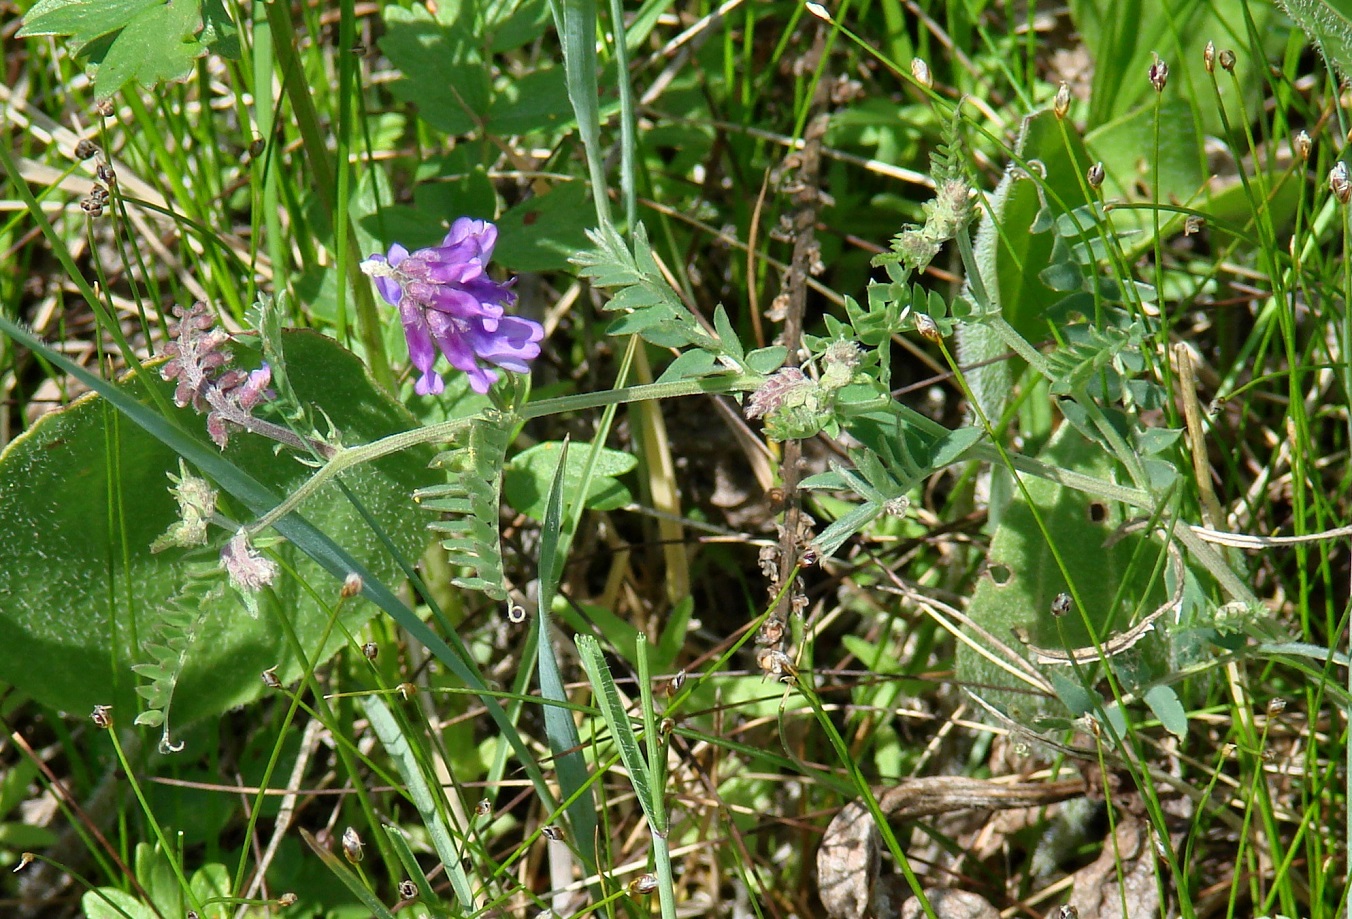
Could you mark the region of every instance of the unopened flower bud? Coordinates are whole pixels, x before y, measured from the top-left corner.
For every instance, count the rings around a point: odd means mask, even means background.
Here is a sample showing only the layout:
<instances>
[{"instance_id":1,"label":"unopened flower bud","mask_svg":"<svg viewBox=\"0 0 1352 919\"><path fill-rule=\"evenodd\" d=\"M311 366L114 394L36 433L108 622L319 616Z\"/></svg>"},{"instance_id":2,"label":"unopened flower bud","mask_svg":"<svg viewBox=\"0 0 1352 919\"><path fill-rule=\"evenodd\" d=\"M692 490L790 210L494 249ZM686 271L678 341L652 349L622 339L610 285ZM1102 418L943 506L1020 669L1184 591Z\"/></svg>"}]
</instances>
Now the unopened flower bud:
<instances>
[{"instance_id":1,"label":"unopened flower bud","mask_svg":"<svg viewBox=\"0 0 1352 919\"><path fill-rule=\"evenodd\" d=\"M1067 82L1061 82L1054 99L1053 106L1054 115L1059 119L1064 119L1069 111L1071 100L1071 93Z\"/></svg>"},{"instance_id":2,"label":"unopened flower bud","mask_svg":"<svg viewBox=\"0 0 1352 919\"><path fill-rule=\"evenodd\" d=\"M1278 697L1274 697L1269 702L1267 708L1267 713L1270 717L1274 717L1282 713L1287 708L1287 703L1285 699Z\"/></svg>"},{"instance_id":3,"label":"unopened flower bud","mask_svg":"<svg viewBox=\"0 0 1352 919\"><path fill-rule=\"evenodd\" d=\"M96 110L101 117L106 118L112 117L116 111L112 99L105 99L97 103Z\"/></svg>"},{"instance_id":4,"label":"unopened flower bud","mask_svg":"<svg viewBox=\"0 0 1352 919\"><path fill-rule=\"evenodd\" d=\"M91 718L96 727L106 730L112 726L113 722L111 713L112 709L112 705L95 705L91 714Z\"/></svg>"},{"instance_id":5,"label":"unopened flower bud","mask_svg":"<svg viewBox=\"0 0 1352 919\"><path fill-rule=\"evenodd\" d=\"M1227 72L1233 72L1236 64L1236 56L1234 51L1226 49L1220 52L1219 57L1219 62L1222 68Z\"/></svg>"},{"instance_id":6,"label":"unopened flower bud","mask_svg":"<svg viewBox=\"0 0 1352 919\"><path fill-rule=\"evenodd\" d=\"M1161 60L1157 60L1149 67L1149 78L1150 82L1157 92L1162 92L1166 86L1169 72L1168 64Z\"/></svg>"},{"instance_id":7,"label":"unopened flower bud","mask_svg":"<svg viewBox=\"0 0 1352 919\"><path fill-rule=\"evenodd\" d=\"M376 642L367 642L362 645L362 652L364 657L369 660L373 661L378 657L379 647Z\"/></svg>"},{"instance_id":8,"label":"unopened flower bud","mask_svg":"<svg viewBox=\"0 0 1352 919\"><path fill-rule=\"evenodd\" d=\"M1208 41L1204 48L1203 55L1205 69L1209 73L1213 73L1216 50L1213 41Z\"/></svg>"},{"instance_id":9,"label":"unopened flower bud","mask_svg":"<svg viewBox=\"0 0 1352 919\"><path fill-rule=\"evenodd\" d=\"M1330 171L1328 180L1330 188L1339 203L1346 205L1352 197L1352 180L1349 180L1349 173L1346 164L1340 159Z\"/></svg>"},{"instance_id":10,"label":"unopened flower bud","mask_svg":"<svg viewBox=\"0 0 1352 919\"><path fill-rule=\"evenodd\" d=\"M911 73L916 82L927 88L933 88L933 79L929 68L927 64L923 59L916 57L911 61Z\"/></svg>"},{"instance_id":11,"label":"unopened flower bud","mask_svg":"<svg viewBox=\"0 0 1352 919\"><path fill-rule=\"evenodd\" d=\"M937 343L943 340L942 334L937 324L934 319L926 314L918 313L915 316L915 326L920 335L929 341Z\"/></svg>"},{"instance_id":12,"label":"unopened flower bud","mask_svg":"<svg viewBox=\"0 0 1352 919\"><path fill-rule=\"evenodd\" d=\"M93 142L86 138L81 138L77 143L74 149L74 154L77 159L82 160L87 160L91 158L98 152L98 148Z\"/></svg>"},{"instance_id":13,"label":"unopened flower bud","mask_svg":"<svg viewBox=\"0 0 1352 919\"><path fill-rule=\"evenodd\" d=\"M1086 177L1087 182L1091 189L1096 191L1101 188L1105 178L1105 171L1102 162L1097 162L1089 168Z\"/></svg>"},{"instance_id":14,"label":"unopened flower bud","mask_svg":"<svg viewBox=\"0 0 1352 919\"><path fill-rule=\"evenodd\" d=\"M96 166L95 174L97 179L110 188L116 185L117 181L116 173L114 169L109 163L100 161Z\"/></svg>"},{"instance_id":15,"label":"unopened flower bud","mask_svg":"<svg viewBox=\"0 0 1352 919\"><path fill-rule=\"evenodd\" d=\"M345 579L339 595L344 599L349 599L360 594L363 588L363 579L357 572L350 572Z\"/></svg>"},{"instance_id":16,"label":"unopened flower bud","mask_svg":"<svg viewBox=\"0 0 1352 919\"><path fill-rule=\"evenodd\" d=\"M345 829L341 841L344 854L348 861L354 864L363 860L364 856L362 840L354 828L350 826Z\"/></svg>"},{"instance_id":17,"label":"unopened flower bud","mask_svg":"<svg viewBox=\"0 0 1352 919\"><path fill-rule=\"evenodd\" d=\"M632 880L628 886L630 893L636 895L643 895L650 894L658 888L658 880L655 874L651 873L645 873Z\"/></svg>"},{"instance_id":18,"label":"unopened flower bud","mask_svg":"<svg viewBox=\"0 0 1352 919\"><path fill-rule=\"evenodd\" d=\"M1312 147L1312 140L1308 132L1302 129L1295 136L1293 142L1293 153L1297 156L1304 162L1308 162Z\"/></svg>"}]
</instances>

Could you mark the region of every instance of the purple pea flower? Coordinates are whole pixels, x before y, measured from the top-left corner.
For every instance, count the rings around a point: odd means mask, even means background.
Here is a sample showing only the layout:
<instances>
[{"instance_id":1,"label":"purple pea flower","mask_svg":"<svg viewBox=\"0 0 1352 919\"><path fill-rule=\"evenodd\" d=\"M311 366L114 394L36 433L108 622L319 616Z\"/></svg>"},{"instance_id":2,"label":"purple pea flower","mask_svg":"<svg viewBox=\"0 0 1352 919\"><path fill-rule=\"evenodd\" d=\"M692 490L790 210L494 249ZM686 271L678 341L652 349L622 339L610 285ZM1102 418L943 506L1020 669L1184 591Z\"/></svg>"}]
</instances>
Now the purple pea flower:
<instances>
[{"instance_id":1,"label":"purple pea flower","mask_svg":"<svg viewBox=\"0 0 1352 919\"><path fill-rule=\"evenodd\" d=\"M422 373L414 388L419 395L437 394L445 390L442 376L433 370L439 350L452 366L468 374L473 390L486 394L500 375L484 363L518 373L528 373L530 361L538 357L544 328L536 321L504 315L504 308L517 300L509 285L492 280L486 272L498 234L493 223L464 217L456 219L440 245L411 252L396 242L385 255L373 254L361 266L372 277L382 297L399 310L413 366Z\"/></svg>"}]
</instances>

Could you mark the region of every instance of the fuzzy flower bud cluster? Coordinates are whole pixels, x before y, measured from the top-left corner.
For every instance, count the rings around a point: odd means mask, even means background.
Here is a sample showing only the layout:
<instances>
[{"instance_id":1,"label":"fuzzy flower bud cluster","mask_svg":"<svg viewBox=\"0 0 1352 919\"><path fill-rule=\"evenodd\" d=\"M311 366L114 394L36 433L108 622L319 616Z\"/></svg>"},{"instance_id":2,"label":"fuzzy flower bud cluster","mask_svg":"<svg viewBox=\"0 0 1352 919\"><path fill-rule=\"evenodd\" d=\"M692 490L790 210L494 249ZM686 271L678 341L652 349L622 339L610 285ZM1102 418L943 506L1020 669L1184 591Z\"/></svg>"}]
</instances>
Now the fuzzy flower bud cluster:
<instances>
[{"instance_id":1,"label":"fuzzy flower bud cluster","mask_svg":"<svg viewBox=\"0 0 1352 919\"><path fill-rule=\"evenodd\" d=\"M820 379L813 380L796 367L785 367L768 377L758 389L751 394L744 411L749 419L764 417L765 435L774 440L804 439L835 425L835 406L839 392L853 381L862 358L859 347L854 341L838 340L831 343L822 355Z\"/></svg>"},{"instance_id":2,"label":"fuzzy flower bud cluster","mask_svg":"<svg viewBox=\"0 0 1352 919\"><path fill-rule=\"evenodd\" d=\"M165 380L176 381L174 400L179 407L191 405L199 412L206 412L208 434L218 447L225 449L232 428L254 428L253 410L262 402L272 397L270 390L271 372L266 364L253 372L230 367L231 353L224 347L229 340L228 334L215 326L214 318L202 302L186 310L175 306L174 313L179 319L175 339L166 344L163 353L170 358L161 368L161 375Z\"/></svg>"}]
</instances>

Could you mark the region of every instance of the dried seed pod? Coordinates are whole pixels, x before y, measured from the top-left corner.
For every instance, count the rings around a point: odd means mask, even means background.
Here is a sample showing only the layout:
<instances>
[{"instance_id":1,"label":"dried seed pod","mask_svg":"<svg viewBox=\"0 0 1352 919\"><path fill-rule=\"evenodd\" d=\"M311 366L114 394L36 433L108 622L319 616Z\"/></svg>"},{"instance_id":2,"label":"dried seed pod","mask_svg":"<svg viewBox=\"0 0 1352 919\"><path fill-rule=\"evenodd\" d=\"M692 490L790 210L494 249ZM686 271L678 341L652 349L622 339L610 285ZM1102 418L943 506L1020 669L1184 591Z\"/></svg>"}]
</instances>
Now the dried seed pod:
<instances>
[{"instance_id":1,"label":"dried seed pod","mask_svg":"<svg viewBox=\"0 0 1352 919\"><path fill-rule=\"evenodd\" d=\"M1167 64L1162 60L1156 60L1149 69L1149 79L1151 84L1157 92L1162 92L1167 84L1169 69Z\"/></svg>"},{"instance_id":2,"label":"dried seed pod","mask_svg":"<svg viewBox=\"0 0 1352 919\"><path fill-rule=\"evenodd\" d=\"M363 580L360 574L352 572L346 576L339 595L344 599L350 599L359 595L363 589Z\"/></svg>"},{"instance_id":3,"label":"dried seed pod","mask_svg":"<svg viewBox=\"0 0 1352 919\"><path fill-rule=\"evenodd\" d=\"M668 697L673 697L679 694L685 683L687 678L687 670L681 669L677 674L672 677L668 684L667 691Z\"/></svg>"},{"instance_id":4,"label":"dried seed pod","mask_svg":"<svg viewBox=\"0 0 1352 919\"><path fill-rule=\"evenodd\" d=\"M374 661L378 657L379 647L375 642L367 642L362 645L362 652L364 657L369 660Z\"/></svg>"},{"instance_id":5,"label":"dried seed pod","mask_svg":"<svg viewBox=\"0 0 1352 919\"><path fill-rule=\"evenodd\" d=\"M92 141L86 138L81 138L75 146L74 151L75 157L80 160L88 160L97 154L98 148Z\"/></svg>"},{"instance_id":6,"label":"dried seed pod","mask_svg":"<svg viewBox=\"0 0 1352 919\"><path fill-rule=\"evenodd\" d=\"M1293 153L1297 156L1304 162L1308 162L1312 147L1312 140L1308 132L1302 129L1295 136L1293 140Z\"/></svg>"},{"instance_id":7,"label":"dried seed pod","mask_svg":"<svg viewBox=\"0 0 1352 919\"><path fill-rule=\"evenodd\" d=\"M1346 205L1352 197L1352 182L1349 178L1349 172L1347 166L1344 162L1338 161L1330 171L1328 179L1330 188L1339 203Z\"/></svg>"},{"instance_id":8,"label":"dried seed pod","mask_svg":"<svg viewBox=\"0 0 1352 919\"><path fill-rule=\"evenodd\" d=\"M785 622L776 615L768 618L759 629L754 642L759 645L778 645L784 638Z\"/></svg>"},{"instance_id":9,"label":"dried seed pod","mask_svg":"<svg viewBox=\"0 0 1352 919\"><path fill-rule=\"evenodd\" d=\"M541 828L541 834L548 840L556 842L563 841L564 837L564 833L562 829L553 825L546 825Z\"/></svg>"},{"instance_id":10,"label":"dried seed pod","mask_svg":"<svg viewBox=\"0 0 1352 919\"><path fill-rule=\"evenodd\" d=\"M1071 94L1070 89L1067 83L1062 80L1054 98L1053 107L1053 112L1058 119L1064 119L1068 113L1071 102Z\"/></svg>"},{"instance_id":11,"label":"dried seed pod","mask_svg":"<svg viewBox=\"0 0 1352 919\"><path fill-rule=\"evenodd\" d=\"M773 676L779 679L791 679L797 675L797 670L791 658L782 651L772 648L762 648L757 653L757 664L765 675Z\"/></svg>"},{"instance_id":12,"label":"dried seed pod","mask_svg":"<svg viewBox=\"0 0 1352 919\"><path fill-rule=\"evenodd\" d=\"M1102 162L1097 162L1089 168L1086 177L1087 182L1091 189L1096 191L1101 188L1105 177L1105 171Z\"/></svg>"},{"instance_id":13,"label":"dried seed pod","mask_svg":"<svg viewBox=\"0 0 1352 919\"><path fill-rule=\"evenodd\" d=\"M297 895L293 892L285 892L278 897L276 901L279 907L288 907L294 905L298 899Z\"/></svg>"},{"instance_id":14,"label":"dried seed pod","mask_svg":"<svg viewBox=\"0 0 1352 919\"><path fill-rule=\"evenodd\" d=\"M658 880L655 874L651 873L646 873L637 877L628 885L628 889L631 894L638 895L647 895L657 890L658 884Z\"/></svg>"},{"instance_id":15,"label":"dried seed pod","mask_svg":"<svg viewBox=\"0 0 1352 919\"><path fill-rule=\"evenodd\" d=\"M1065 592L1060 592L1054 598L1051 605L1051 611L1052 615L1058 618L1064 616L1070 612L1072 608L1072 599L1069 593Z\"/></svg>"},{"instance_id":16,"label":"dried seed pod","mask_svg":"<svg viewBox=\"0 0 1352 919\"><path fill-rule=\"evenodd\" d=\"M95 174L96 178L110 188L117 184L117 177L114 169L107 161L100 161L96 166Z\"/></svg>"},{"instance_id":17,"label":"dried seed pod","mask_svg":"<svg viewBox=\"0 0 1352 919\"><path fill-rule=\"evenodd\" d=\"M344 855L349 862L355 864L363 860L364 856L362 840L354 828L350 826L345 829L341 839L341 843Z\"/></svg>"},{"instance_id":18,"label":"dried seed pod","mask_svg":"<svg viewBox=\"0 0 1352 919\"><path fill-rule=\"evenodd\" d=\"M417 686L409 682L404 682L395 687L405 701L415 695L418 691Z\"/></svg>"},{"instance_id":19,"label":"dried seed pod","mask_svg":"<svg viewBox=\"0 0 1352 919\"><path fill-rule=\"evenodd\" d=\"M1288 707L1285 698L1275 697L1268 701L1267 710L1268 717L1274 717L1281 714Z\"/></svg>"},{"instance_id":20,"label":"dried seed pod","mask_svg":"<svg viewBox=\"0 0 1352 919\"><path fill-rule=\"evenodd\" d=\"M1220 52L1218 60L1222 68L1227 72L1233 72L1236 65L1236 56L1234 51L1228 49Z\"/></svg>"},{"instance_id":21,"label":"dried seed pod","mask_svg":"<svg viewBox=\"0 0 1352 919\"><path fill-rule=\"evenodd\" d=\"M95 705L91 714L91 718L96 727L106 730L112 726L113 722L111 713L112 709L112 705Z\"/></svg>"},{"instance_id":22,"label":"dried seed pod","mask_svg":"<svg viewBox=\"0 0 1352 919\"><path fill-rule=\"evenodd\" d=\"M915 316L915 325L916 329L922 337L931 342L938 343L943 340L943 336L936 322L928 315L918 312Z\"/></svg>"},{"instance_id":23,"label":"dried seed pod","mask_svg":"<svg viewBox=\"0 0 1352 919\"><path fill-rule=\"evenodd\" d=\"M933 87L933 77L927 64L923 59L916 57L911 62L911 73L915 81L928 89Z\"/></svg>"},{"instance_id":24,"label":"dried seed pod","mask_svg":"<svg viewBox=\"0 0 1352 919\"><path fill-rule=\"evenodd\" d=\"M105 118L112 117L115 113L114 101L110 98L99 101L96 106L96 110L100 116Z\"/></svg>"},{"instance_id":25,"label":"dried seed pod","mask_svg":"<svg viewBox=\"0 0 1352 919\"><path fill-rule=\"evenodd\" d=\"M398 886L398 891L399 895L402 900L415 900L418 896L418 889L416 884L411 880L406 879L400 882Z\"/></svg>"},{"instance_id":26,"label":"dried seed pod","mask_svg":"<svg viewBox=\"0 0 1352 919\"><path fill-rule=\"evenodd\" d=\"M103 215L103 203L99 201L92 196L88 196L80 201L80 206L87 214L90 218L97 218Z\"/></svg>"},{"instance_id":27,"label":"dried seed pod","mask_svg":"<svg viewBox=\"0 0 1352 919\"><path fill-rule=\"evenodd\" d=\"M476 802L475 811L477 817L487 817L491 815L492 811L492 804L489 798L485 797Z\"/></svg>"},{"instance_id":28,"label":"dried seed pod","mask_svg":"<svg viewBox=\"0 0 1352 919\"><path fill-rule=\"evenodd\" d=\"M1196 234L1202 230L1205 226L1205 219L1199 215L1191 214L1185 218L1184 227L1184 232L1185 236L1191 236Z\"/></svg>"},{"instance_id":29,"label":"dried seed pod","mask_svg":"<svg viewBox=\"0 0 1352 919\"><path fill-rule=\"evenodd\" d=\"M276 673L277 665L274 665L261 673L261 679L269 689L280 689L282 684Z\"/></svg>"},{"instance_id":30,"label":"dried seed pod","mask_svg":"<svg viewBox=\"0 0 1352 919\"><path fill-rule=\"evenodd\" d=\"M1216 53L1214 44L1212 41L1208 41L1204 48L1203 55L1205 69L1209 73L1214 73L1214 68L1215 55Z\"/></svg>"}]
</instances>

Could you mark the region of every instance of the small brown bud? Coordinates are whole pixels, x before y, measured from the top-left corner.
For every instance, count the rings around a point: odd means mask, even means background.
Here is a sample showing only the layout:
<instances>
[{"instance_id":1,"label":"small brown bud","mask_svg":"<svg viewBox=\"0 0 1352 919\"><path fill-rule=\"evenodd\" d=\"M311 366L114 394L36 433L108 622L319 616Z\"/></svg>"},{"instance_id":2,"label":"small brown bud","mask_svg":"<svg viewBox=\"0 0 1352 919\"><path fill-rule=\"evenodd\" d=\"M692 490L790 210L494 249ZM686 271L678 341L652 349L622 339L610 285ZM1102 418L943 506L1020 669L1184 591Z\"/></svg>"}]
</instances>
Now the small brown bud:
<instances>
[{"instance_id":1,"label":"small brown bud","mask_svg":"<svg viewBox=\"0 0 1352 919\"><path fill-rule=\"evenodd\" d=\"M1071 94L1070 89L1067 83L1062 80L1054 98L1053 107L1054 114L1059 119L1064 119L1068 113L1071 102Z\"/></svg>"},{"instance_id":2,"label":"small brown bud","mask_svg":"<svg viewBox=\"0 0 1352 919\"><path fill-rule=\"evenodd\" d=\"M293 892L286 892L277 897L277 904L281 907L288 907L294 905L298 900L297 895Z\"/></svg>"},{"instance_id":3,"label":"small brown bud","mask_svg":"<svg viewBox=\"0 0 1352 919\"><path fill-rule=\"evenodd\" d=\"M351 572L346 576L339 595L344 599L350 599L360 594L363 588L363 579L357 572Z\"/></svg>"},{"instance_id":4,"label":"small brown bud","mask_svg":"<svg viewBox=\"0 0 1352 919\"><path fill-rule=\"evenodd\" d=\"M1156 60L1149 69L1149 78L1150 82L1157 92L1162 92L1167 84L1169 69L1167 64L1162 60Z\"/></svg>"},{"instance_id":5,"label":"small brown bud","mask_svg":"<svg viewBox=\"0 0 1352 919\"><path fill-rule=\"evenodd\" d=\"M350 826L345 829L341 839L341 843L344 855L349 862L355 864L363 860L364 856L362 840L354 828Z\"/></svg>"},{"instance_id":6,"label":"small brown bud","mask_svg":"<svg viewBox=\"0 0 1352 919\"><path fill-rule=\"evenodd\" d=\"M635 878L628 886L629 892L634 895L647 895L658 889L658 880L655 874L651 873L646 873Z\"/></svg>"},{"instance_id":7,"label":"small brown bud","mask_svg":"<svg viewBox=\"0 0 1352 919\"><path fill-rule=\"evenodd\" d=\"M113 721L111 713L112 709L112 705L95 705L91 714L91 718L96 727L105 730L109 729L112 725Z\"/></svg>"},{"instance_id":8,"label":"small brown bud","mask_svg":"<svg viewBox=\"0 0 1352 919\"><path fill-rule=\"evenodd\" d=\"M263 154L266 148L266 142L261 138L254 138L248 146L248 154L250 159L257 159Z\"/></svg>"},{"instance_id":9,"label":"small brown bud","mask_svg":"<svg viewBox=\"0 0 1352 919\"><path fill-rule=\"evenodd\" d=\"M95 174L97 179L110 188L117 184L117 178L115 170L110 164L105 161L100 161L96 166Z\"/></svg>"},{"instance_id":10,"label":"small brown bud","mask_svg":"<svg viewBox=\"0 0 1352 919\"><path fill-rule=\"evenodd\" d=\"M1227 72L1233 72L1236 62L1236 56L1234 51L1226 49L1220 52L1219 57L1219 62L1222 68Z\"/></svg>"},{"instance_id":11,"label":"small brown bud","mask_svg":"<svg viewBox=\"0 0 1352 919\"><path fill-rule=\"evenodd\" d=\"M398 685L396 689L404 700L408 699L417 694L417 686L409 682L404 682Z\"/></svg>"},{"instance_id":12,"label":"small brown bud","mask_svg":"<svg viewBox=\"0 0 1352 919\"><path fill-rule=\"evenodd\" d=\"M564 834L562 829L553 825L546 825L541 828L541 833L547 840L558 842L564 840Z\"/></svg>"},{"instance_id":13,"label":"small brown bud","mask_svg":"<svg viewBox=\"0 0 1352 919\"><path fill-rule=\"evenodd\" d=\"M1274 717L1281 714L1288 707L1285 698L1275 697L1268 701L1267 710L1268 717Z\"/></svg>"},{"instance_id":14,"label":"small brown bud","mask_svg":"<svg viewBox=\"0 0 1352 919\"><path fill-rule=\"evenodd\" d=\"M674 697L679 693L685 684L687 677L687 671L683 668L669 681L667 693L668 697Z\"/></svg>"},{"instance_id":15,"label":"small brown bud","mask_svg":"<svg viewBox=\"0 0 1352 919\"><path fill-rule=\"evenodd\" d=\"M261 679L269 689L277 689L281 688L281 682L276 673L277 667L276 664L261 673Z\"/></svg>"},{"instance_id":16,"label":"small brown bud","mask_svg":"<svg viewBox=\"0 0 1352 919\"><path fill-rule=\"evenodd\" d=\"M1330 188L1339 203L1345 205L1352 199L1352 182L1349 178L1349 172L1346 164L1340 160L1330 171L1328 179Z\"/></svg>"},{"instance_id":17,"label":"small brown bud","mask_svg":"<svg viewBox=\"0 0 1352 919\"><path fill-rule=\"evenodd\" d=\"M1312 147L1312 140L1308 132L1302 129L1295 136L1293 142L1293 153L1297 156L1304 162L1308 162Z\"/></svg>"},{"instance_id":18,"label":"small brown bud","mask_svg":"<svg viewBox=\"0 0 1352 919\"><path fill-rule=\"evenodd\" d=\"M115 113L114 101L110 98L99 101L96 106L96 110L101 117L107 118L112 117Z\"/></svg>"},{"instance_id":19,"label":"small brown bud","mask_svg":"<svg viewBox=\"0 0 1352 919\"><path fill-rule=\"evenodd\" d=\"M760 628L755 639L755 644L768 645L778 645L783 638L785 630L785 622L776 615L767 619Z\"/></svg>"},{"instance_id":20,"label":"small brown bud","mask_svg":"<svg viewBox=\"0 0 1352 919\"><path fill-rule=\"evenodd\" d=\"M1072 607L1072 599L1069 593L1065 592L1060 592L1054 598L1051 605L1051 611L1052 615L1059 618L1069 613Z\"/></svg>"},{"instance_id":21,"label":"small brown bud","mask_svg":"<svg viewBox=\"0 0 1352 919\"><path fill-rule=\"evenodd\" d=\"M81 138L77 143L74 149L74 154L77 159L82 160L88 160L97 154L98 150L97 146L90 140L86 138Z\"/></svg>"},{"instance_id":22,"label":"small brown bud","mask_svg":"<svg viewBox=\"0 0 1352 919\"><path fill-rule=\"evenodd\" d=\"M1089 168L1086 177L1087 182L1091 189L1096 191L1100 189L1105 179L1105 171L1102 162L1097 162Z\"/></svg>"},{"instance_id":23,"label":"small brown bud","mask_svg":"<svg viewBox=\"0 0 1352 919\"><path fill-rule=\"evenodd\" d=\"M416 899L418 895L418 889L416 884L411 880L406 879L400 882L398 886L398 892L401 899L406 901Z\"/></svg>"},{"instance_id":24,"label":"small brown bud","mask_svg":"<svg viewBox=\"0 0 1352 919\"><path fill-rule=\"evenodd\" d=\"M923 59L916 57L911 61L911 73L916 82L928 89L933 87L933 79L929 68L927 64Z\"/></svg>"},{"instance_id":25,"label":"small brown bud","mask_svg":"<svg viewBox=\"0 0 1352 919\"><path fill-rule=\"evenodd\" d=\"M936 343L941 342L943 337L937 324L930 316L918 312L915 316L915 326L920 335L927 340Z\"/></svg>"},{"instance_id":26,"label":"small brown bud","mask_svg":"<svg viewBox=\"0 0 1352 919\"><path fill-rule=\"evenodd\" d=\"M659 731L662 736L669 736L675 729L677 722L672 718L668 717L662 719L659 725Z\"/></svg>"},{"instance_id":27,"label":"small brown bud","mask_svg":"<svg viewBox=\"0 0 1352 919\"><path fill-rule=\"evenodd\" d=\"M367 642L362 645L362 652L364 657L369 660L374 661L378 657L379 647L376 642Z\"/></svg>"},{"instance_id":28,"label":"small brown bud","mask_svg":"<svg viewBox=\"0 0 1352 919\"><path fill-rule=\"evenodd\" d=\"M1203 55L1205 69L1209 73L1214 73L1214 64L1216 51L1213 41L1208 41L1204 48Z\"/></svg>"},{"instance_id":29,"label":"small brown bud","mask_svg":"<svg viewBox=\"0 0 1352 919\"><path fill-rule=\"evenodd\" d=\"M491 815L492 811L492 803L486 796L478 801L475 807L476 816L481 817L486 817Z\"/></svg>"}]
</instances>

